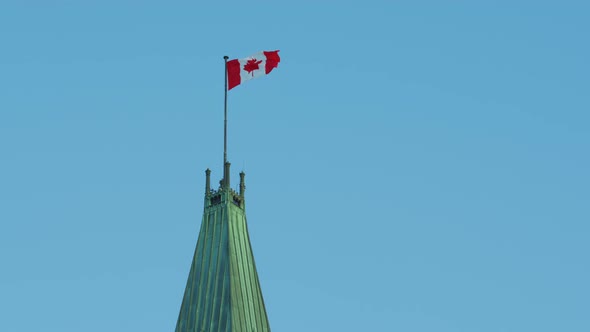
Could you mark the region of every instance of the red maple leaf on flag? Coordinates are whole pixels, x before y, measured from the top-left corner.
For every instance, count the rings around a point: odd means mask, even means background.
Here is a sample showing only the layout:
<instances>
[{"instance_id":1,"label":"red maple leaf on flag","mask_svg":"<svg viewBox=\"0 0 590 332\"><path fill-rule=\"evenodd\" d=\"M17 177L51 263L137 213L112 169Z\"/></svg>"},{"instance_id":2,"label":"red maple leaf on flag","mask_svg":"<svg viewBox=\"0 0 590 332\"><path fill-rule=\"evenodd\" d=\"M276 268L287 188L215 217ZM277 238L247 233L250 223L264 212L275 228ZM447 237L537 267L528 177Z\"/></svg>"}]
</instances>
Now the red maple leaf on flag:
<instances>
[{"instance_id":1,"label":"red maple leaf on flag","mask_svg":"<svg viewBox=\"0 0 590 332\"><path fill-rule=\"evenodd\" d=\"M259 67L259 64L263 61L261 60L257 60L254 58L248 60L243 69L249 73L253 75L254 75L253 71L261 69Z\"/></svg>"}]
</instances>

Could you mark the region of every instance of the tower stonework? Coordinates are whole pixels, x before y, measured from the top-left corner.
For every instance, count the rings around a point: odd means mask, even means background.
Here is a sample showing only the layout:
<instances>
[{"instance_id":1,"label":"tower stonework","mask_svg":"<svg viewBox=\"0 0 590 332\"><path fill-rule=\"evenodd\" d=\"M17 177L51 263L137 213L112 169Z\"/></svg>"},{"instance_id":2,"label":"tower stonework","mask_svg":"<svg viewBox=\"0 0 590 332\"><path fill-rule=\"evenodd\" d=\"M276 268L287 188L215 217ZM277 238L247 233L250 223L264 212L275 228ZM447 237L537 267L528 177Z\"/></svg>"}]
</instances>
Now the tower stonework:
<instances>
[{"instance_id":1,"label":"tower stonework","mask_svg":"<svg viewBox=\"0 0 590 332\"><path fill-rule=\"evenodd\" d=\"M230 163L226 162L224 166L224 175L218 190L210 190L210 171L206 170L206 185L203 217L198 239L187 282L175 332L269 332L270 328L249 237L246 219L244 195L245 191L244 172L240 173L240 190L236 192L230 188L229 177Z\"/></svg>"}]
</instances>

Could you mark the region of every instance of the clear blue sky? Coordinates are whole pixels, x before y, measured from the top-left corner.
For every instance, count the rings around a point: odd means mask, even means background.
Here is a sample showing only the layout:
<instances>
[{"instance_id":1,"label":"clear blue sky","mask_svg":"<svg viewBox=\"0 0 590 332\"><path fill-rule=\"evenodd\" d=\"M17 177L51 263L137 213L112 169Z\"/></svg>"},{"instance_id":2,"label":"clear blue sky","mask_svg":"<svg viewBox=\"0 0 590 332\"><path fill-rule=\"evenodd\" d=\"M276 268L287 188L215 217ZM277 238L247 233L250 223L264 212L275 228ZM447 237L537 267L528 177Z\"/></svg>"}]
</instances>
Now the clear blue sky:
<instances>
[{"instance_id":1,"label":"clear blue sky","mask_svg":"<svg viewBox=\"0 0 590 332\"><path fill-rule=\"evenodd\" d=\"M238 59L262 50L281 49L282 62L269 76L250 81L229 92L229 152L234 182L240 169L246 171L249 228L272 331L522 332L590 332L590 64L590 6L587 1L479 1L311 1L226 1L215 5L197 1L2 1L0 5L0 332L59 332L174 331L202 215L205 168L212 168L214 184L220 179L223 141L223 54Z\"/></svg>"}]
</instances>

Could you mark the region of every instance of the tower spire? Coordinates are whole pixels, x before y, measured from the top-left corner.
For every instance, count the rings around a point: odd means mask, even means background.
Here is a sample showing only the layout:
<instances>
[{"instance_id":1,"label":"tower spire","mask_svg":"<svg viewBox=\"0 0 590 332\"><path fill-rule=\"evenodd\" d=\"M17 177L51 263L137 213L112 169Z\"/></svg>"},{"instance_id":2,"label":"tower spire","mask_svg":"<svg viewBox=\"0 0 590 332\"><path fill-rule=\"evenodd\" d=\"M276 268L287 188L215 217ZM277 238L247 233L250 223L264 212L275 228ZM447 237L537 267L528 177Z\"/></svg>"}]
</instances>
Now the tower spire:
<instances>
[{"instance_id":1,"label":"tower spire","mask_svg":"<svg viewBox=\"0 0 590 332\"><path fill-rule=\"evenodd\" d=\"M249 236L246 217L244 193L245 189L245 172L240 172L240 193L229 189L229 175L222 180L222 190L210 190L205 196L205 204L201 226L178 317L175 332L270 332L270 327ZM206 190L209 182L210 172L206 170ZM229 174L230 163L225 163L225 173Z\"/></svg>"}]
</instances>

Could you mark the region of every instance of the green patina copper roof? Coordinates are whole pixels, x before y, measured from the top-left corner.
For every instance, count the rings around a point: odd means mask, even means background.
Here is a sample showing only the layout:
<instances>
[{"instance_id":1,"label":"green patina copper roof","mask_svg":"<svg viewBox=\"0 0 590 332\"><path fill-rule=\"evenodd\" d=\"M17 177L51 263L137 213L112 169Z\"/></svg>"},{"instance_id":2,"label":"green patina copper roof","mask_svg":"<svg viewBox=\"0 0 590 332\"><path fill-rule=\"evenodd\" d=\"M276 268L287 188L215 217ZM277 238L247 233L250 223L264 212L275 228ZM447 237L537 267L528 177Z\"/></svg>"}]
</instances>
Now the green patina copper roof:
<instances>
[{"instance_id":1,"label":"green patina copper roof","mask_svg":"<svg viewBox=\"0 0 590 332\"><path fill-rule=\"evenodd\" d=\"M210 190L208 169L203 219L185 291L175 332L266 332L270 330L248 233L245 210L244 193L244 173L240 174L240 192L237 193L229 188L229 163L226 163L223 179L219 190L215 191Z\"/></svg>"}]
</instances>

